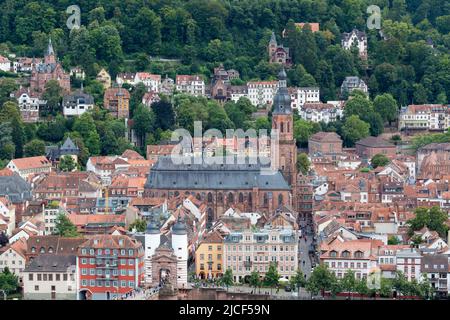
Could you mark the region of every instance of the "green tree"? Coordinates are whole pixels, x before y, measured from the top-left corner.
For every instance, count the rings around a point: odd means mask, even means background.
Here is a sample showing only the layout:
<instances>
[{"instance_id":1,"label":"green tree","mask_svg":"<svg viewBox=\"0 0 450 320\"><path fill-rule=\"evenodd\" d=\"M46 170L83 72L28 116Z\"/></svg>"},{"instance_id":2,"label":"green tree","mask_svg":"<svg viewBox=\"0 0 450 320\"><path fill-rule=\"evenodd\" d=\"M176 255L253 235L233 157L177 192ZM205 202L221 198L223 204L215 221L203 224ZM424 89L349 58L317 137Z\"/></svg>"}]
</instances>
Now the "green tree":
<instances>
[{"instance_id":1,"label":"green tree","mask_svg":"<svg viewBox=\"0 0 450 320\"><path fill-rule=\"evenodd\" d=\"M45 142L39 139L34 139L25 144L24 149L24 153L26 157L31 157L43 155L45 154Z\"/></svg>"},{"instance_id":2,"label":"green tree","mask_svg":"<svg viewBox=\"0 0 450 320\"><path fill-rule=\"evenodd\" d=\"M364 278L356 280L355 289L360 295L361 297L362 300L364 295L365 296L368 295L370 290L369 289L367 285L367 279Z\"/></svg>"},{"instance_id":3,"label":"green tree","mask_svg":"<svg viewBox=\"0 0 450 320\"><path fill-rule=\"evenodd\" d=\"M234 284L233 278L233 274L231 268L228 268L225 272L220 280L220 283L225 286L226 286L228 292L228 288Z\"/></svg>"},{"instance_id":4,"label":"green tree","mask_svg":"<svg viewBox=\"0 0 450 320\"><path fill-rule=\"evenodd\" d=\"M377 154L373 156L371 160L371 165L372 163L373 168L382 167L383 167L389 164L390 163L390 159L386 156L383 154Z\"/></svg>"},{"instance_id":5,"label":"green tree","mask_svg":"<svg viewBox=\"0 0 450 320\"><path fill-rule=\"evenodd\" d=\"M354 146L355 142L368 136L370 132L370 125L363 121L356 115L352 115L346 119L344 124L342 128L342 134L344 141L347 146Z\"/></svg>"},{"instance_id":6,"label":"green tree","mask_svg":"<svg viewBox=\"0 0 450 320\"><path fill-rule=\"evenodd\" d=\"M306 175L309 171L311 163L310 162L307 154L305 153L301 153L298 155L297 162L297 170L303 174L304 175Z\"/></svg>"},{"instance_id":7,"label":"green tree","mask_svg":"<svg viewBox=\"0 0 450 320\"><path fill-rule=\"evenodd\" d=\"M388 239L388 245L397 245L401 244L401 241L395 236L390 236Z\"/></svg>"},{"instance_id":8,"label":"green tree","mask_svg":"<svg viewBox=\"0 0 450 320\"><path fill-rule=\"evenodd\" d=\"M388 121L390 126L391 122L396 120L398 116L398 108L396 100L395 100L391 94L382 94L384 95L379 95L375 97L374 102L374 110L380 114L384 122Z\"/></svg>"},{"instance_id":9,"label":"green tree","mask_svg":"<svg viewBox=\"0 0 450 320\"><path fill-rule=\"evenodd\" d=\"M294 136L297 142L298 147L299 146L307 146L310 136L317 132L321 131L321 129L320 124L305 120L301 119L299 119L294 121Z\"/></svg>"},{"instance_id":10,"label":"green tree","mask_svg":"<svg viewBox=\"0 0 450 320\"><path fill-rule=\"evenodd\" d=\"M43 100L47 101L45 111L43 114L44 116L48 115L52 115L54 116L60 111L63 91L59 84L57 80L49 80L45 86L45 91L42 96Z\"/></svg>"},{"instance_id":11,"label":"green tree","mask_svg":"<svg viewBox=\"0 0 450 320\"><path fill-rule=\"evenodd\" d=\"M59 168L60 170L64 172L71 172L77 169L77 164L74 160L72 156L68 155L67 155L60 157Z\"/></svg>"},{"instance_id":12,"label":"green tree","mask_svg":"<svg viewBox=\"0 0 450 320\"><path fill-rule=\"evenodd\" d=\"M331 291L335 282L337 282L334 273L330 272L329 269L324 265L322 264L315 267L308 280L306 285L306 289L312 294L316 294L321 293L322 297L324 297L325 291Z\"/></svg>"},{"instance_id":13,"label":"green tree","mask_svg":"<svg viewBox=\"0 0 450 320\"><path fill-rule=\"evenodd\" d=\"M151 109L155 116L155 125L154 123L155 128L159 128L163 130L173 130L175 123L175 114L172 103L166 99L163 99L157 102L156 102L151 105Z\"/></svg>"},{"instance_id":14,"label":"green tree","mask_svg":"<svg viewBox=\"0 0 450 320\"><path fill-rule=\"evenodd\" d=\"M344 276L340 281L340 283L342 287L342 289L348 293L348 297L350 300L351 296L351 292L352 294L355 290L356 292L357 281L355 277L355 272L351 270L347 270L347 271Z\"/></svg>"},{"instance_id":15,"label":"green tree","mask_svg":"<svg viewBox=\"0 0 450 320\"><path fill-rule=\"evenodd\" d=\"M298 268L295 275L291 277L290 282L292 289L295 289L295 287L298 291L298 297L300 293L300 288L302 288L306 286L306 282L307 282L302 271L299 269Z\"/></svg>"},{"instance_id":16,"label":"green tree","mask_svg":"<svg viewBox=\"0 0 450 320\"><path fill-rule=\"evenodd\" d=\"M147 227L147 222L144 220L140 219L136 219L133 223L130 224L129 229L131 231L134 229L136 229L137 232L145 232L145 231Z\"/></svg>"},{"instance_id":17,"label":"green tree","mask_svg":"<svg viewBox=\"0 0 450 320\"><path fill-rule=\"evenodd\" d=\"M147 108L143 105L139 105L136 110L133 117L133 128L140 139L139 140L139 144L142 145L146 139L146 135L152 131L154 127L155 119L154 113Z\"/></svg>"},{"instance_id":18,"label":"green tree","mask_svg":"<svg viewBox=\"0 0 450 320\"><path fill-rule=\"evenodd\" d=\"M389 298L392 294L393 287L391 279L383 278L381 278L380 283L380 288L379 292L381 297Z\"/></svg>"},{"instance_id":19,"label":"green tree","mask_svg":"<svg viewBox=\"0 0 450 320\"><path fill-rule=\"evenodd\" d=\"M67 216L61 213L57 216L56 220L55 229L55 235L58 235L64 237L78 237L79 235L76 227L70 220Z\"/></svg>"},{"instance_id":20,"label":"green tree","mask_svg":"<svg viewBox=\"0 0 450 320\"><path fill-rule=\"evenodd\" d=\"M11 273L8 267L5 267L2 273L0 273L0 290L3 290L8 294L14 293L18 291L19 287L19 282L18 277Z\"/></svg>"},{"instance_id":21,"label":"green tree","mask_svg":"<svg viewBox=\"0 0 450 320\"><path fill-rule=\"evenodd\" d=\"M421 229L426 226L432 231L438 232L441 237L445 237L447 235L448 227L446 224L448 217L446 212L442 210L437 206L430 208L420 207L415 210L415 218L408 220L409 230L409 234L413 236L413 232Z\"/></svg>"},{"instance_id":22,"label":"green tree","mask_svg":"<svg viewBox=\"0 0 450 320\"><path fill-rule=\"evenodd\" d=\"M249 283L251 287L255 288L255 293L256 291L256 289L261 286L261 283L260 276L259 272L255 269L255 271L254 269L250 275L249 282Z\"/></svg>"},{"instance_id":23,"label":"green tree","mask_svg":"<svg viewBox=\"0 0 450 320\"><path fill-rule=\"evenodd\" d=\"M271 288L271 292L272 294L272 289L278 285L280 276L277 269L277 265L274 263L270 263L269 268L265 275L264 280L264 285L268 286Z\"/></svg>"}]
</instances>

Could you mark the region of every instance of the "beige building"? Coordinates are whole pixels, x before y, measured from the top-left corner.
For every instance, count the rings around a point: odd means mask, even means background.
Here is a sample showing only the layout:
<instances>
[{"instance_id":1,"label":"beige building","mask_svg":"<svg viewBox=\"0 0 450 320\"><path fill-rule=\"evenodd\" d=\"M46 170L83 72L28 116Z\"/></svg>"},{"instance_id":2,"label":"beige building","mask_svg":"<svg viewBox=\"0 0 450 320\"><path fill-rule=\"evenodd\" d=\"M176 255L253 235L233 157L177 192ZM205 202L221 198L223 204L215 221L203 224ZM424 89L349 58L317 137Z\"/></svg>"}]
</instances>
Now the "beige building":
<instances>
[{"instance_id":1,"label":"beige building","mask_svg":"<svg viewBox=\"0 0 450 320\"><path fill-rule=\"evenodd\" d=\"M111 88L111 85L112 83L110 74L104 69L101 69L96 78L97 81L101 82L105 90L106 89Z\"/></svg>"},{"instance_id":2,"label":"beige building","mask_svg":"<svg viewBox=\"0 0 450 320\"><path fill-rule=\"evenodd\" d=\"M25 300L76 300L77 296L76 265L76 255L62 255L42 254L33 259L23 271L23 294Z\"/></svg>"},{"instance_id":3,"label":"beige building","mask_svg":"<svg viewBox=\"0 0 450 320\"><path fill-rule=\"evenodd\" d=\"M223 272L223 239L221 235L216 231L207 234L205 238L200 243L195 253L195 258L196 276L202 279L211 278L218 278L222 276Z\"/></svg>"},{"instance_id":4,"label":"beige building","mask_svg":"<svg viewBox=\"0 0 450 320\"><path fill-rule=\"evenodd\" d=\"M44 156L37 156L35 157L29 157L25 158L13 159L8 163L7 168L14 172L17 172L22 178L26 180L30 176L37 174L46 173L50 173L52 169L52 163Z\"/></svg>"},{"instance_id":5,"label":"beige building","mask_svg":"<svg viewBox=\"0 0 450 320\"><path fill-rule=\"evenodd\" d=\"M257 270L262 278L268 270L270 263L276 263L278 271L281 277L288 279L295 274L298 268L298 237L297 230L276 228L266 228L255 231L251 230L247 230L240 232L231 232L224 240L223 250L224 252L224 270L231 268L233 275L235 281L240 281L250 276L251 272Z\"/></svg>"}]
</instances>

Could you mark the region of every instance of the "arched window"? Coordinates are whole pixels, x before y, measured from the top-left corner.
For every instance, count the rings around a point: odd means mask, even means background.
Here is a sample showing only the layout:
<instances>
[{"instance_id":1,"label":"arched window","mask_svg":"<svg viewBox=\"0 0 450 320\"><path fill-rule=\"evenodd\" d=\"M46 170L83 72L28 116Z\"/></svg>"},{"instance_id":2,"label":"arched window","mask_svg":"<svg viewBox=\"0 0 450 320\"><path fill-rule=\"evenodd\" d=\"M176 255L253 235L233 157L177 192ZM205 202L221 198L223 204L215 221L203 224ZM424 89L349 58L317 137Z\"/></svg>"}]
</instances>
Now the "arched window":
<instances>
[{"instance_id":1,"label":"arched window","mask_svg":"<svg viewBox=\"0 0 450 320\"><path fill-rule=\"evenodd\" d=\"M330 252L330 257L337 257L337 252L333 250L333 251Z\"/></svg>"},{"instance_id":2,"label":"arched window","mask_svg":"<svg viewBox=\"0 0 450 320\"><path fill-rule=\"evenodd\" d=\"M250 192L248 195L248 204L251 205L252 205L252 195Z\"/></svg>"},{"instance_id":3,"label":"arched window","mask_svg":"<svg viewBox=\"0 0 450 320\"><path fill-rule=\"evenodd\" d=\"M48 248L48 253L53 253L53 248L51 247Z\"/></svg>"},{"instance_id":4,"label":"arched window","mask_svg":"<svg viewBox=\"0 0 450 320\"><path fill-rule=\"evenodd\" d=\"M283 196L284 195L280 194L278 196L278 204L279 206L283 205Z\"/></svg>"},{"instance_id":5,"label":"arched window","mask_svg":"<svg viewBox=\"0 0 450 320\"><path fill-rule=\"evenodd\" d=\"M45 253L45 248L43 247L40 248L40 253Z\"/></svg>"},{"instance_id":6,"label":"arched window","mask_svg":"<svg viewBox=\"0 0 450 320\"><path fill-rule=\"evenodd\" d=\"M341 255L343 256L341 257L346 257L346 258L350 257L350 252L346 250L344 251L343 251Z\"/></svg>"},{"instance_id":7,"label":"arched window","mask_svg":"<svg viewBox=\"0 0 450 320\"><path fill-rule=\"evenodd\" d=\"M212 203L213 201L213 196L211 192L209 194L208 192L207 199L208 203Z\"/></svg>"},{"instance_id":8,"label":"arched window","mask_svg":"<svg viewBox=\"0 0 450 320\"><path fill-rule=\"evenodd\" d=\"M212 225L214 221L214 213L212 208L208 208L207 213L207 221L206 226L208 229L211 228Z\"/></svg>"},{"instance_id":9,"label":"arched window","mask_svg":"<svg viewBox=\"0 0 450 320\"><path fill-rule=\"evenodd\" d=\"M228 194L227 201L229 204L231 203L234 203L234 196L231 192Z\"/></svg>"},{"instance_id":10,"label":"arched window","mask_svg":"<svg viewBox=\"0 0 450 320\"><path fill-rule=\"evenodd\" d=\"M32 247L31 250L32 253L35 253L36 252L36 248L34 247Z\"/></svg>"},{"instance_id":11,"label":"arched window","mask_svg":"<svg viewBox=\"0 0 450 320\"><path fill-rule=\"evenodd\" d=\"M265 206L269 205L268 204L268 197L267 193L264 193L263 200L264 207Z\"/></svg>"},{"instance_id":12,"label":"arched window","mask_svg":"<svg viewBox=\"0 0 450 320\"><path fill-rule=\"evenodd\" d=\"M223 197L222 193L219 193L218 196L218 202L223 202Z\"/></svg>"},{"instance_id":13,"label":"arched window","mask_svg":"<svg viewBox=\"0 0 450 320\"><path fill-rule=\"evenodd\" d=\"M284 124L282 121L280 127L280 132L283 133L284 129Z\"/></svg>"},{"instance_id":14,"label":"arched window","mask_svg":"<svg viewBox=\"0 0 450 320\"><path fill-rule=\"evenodd\" d=\"M177 191L176 190L174 194L176 198L177 197L179 196L179 192Z\"/></svg>"},{"instance_id":15,"label":"arched window","mask_svg":"<svg viewBox=\"0 0 450 320\"><path fill-rule=\"evenodd\" d=\"M357 258L362 258L363 256L363 252L359 251L357 251L354 253L354 257Z\"/></svg>"},{"instance_id":16,"label":"arched window","mask_svg":"<svg viewBox=\"0 0 450 320\"><path fill-rule=\"evenodd\" d=\"M239 193L239 203L243 203L244 201L244 197L242 193Z\"/></svg>"},{"instance_id":17,"label":"arched window","mask_svg":"<svg viewBox=\"0 0 450 320\"><path fill-rule=\"evenodd\" d=\"M290 122L287 122L287 128L286 129L289 134L290 131Z\"/></svg>"},{"instance_id":18,"label":"arched window","mask_svg":"<svg viewBox=\"0 0 450 320\"><path fill-rule=\"evenodd\" d=\"M199 192L196 196L197 201L198 200L201 200L201 196Z\"/></svg>"}]
</instances>

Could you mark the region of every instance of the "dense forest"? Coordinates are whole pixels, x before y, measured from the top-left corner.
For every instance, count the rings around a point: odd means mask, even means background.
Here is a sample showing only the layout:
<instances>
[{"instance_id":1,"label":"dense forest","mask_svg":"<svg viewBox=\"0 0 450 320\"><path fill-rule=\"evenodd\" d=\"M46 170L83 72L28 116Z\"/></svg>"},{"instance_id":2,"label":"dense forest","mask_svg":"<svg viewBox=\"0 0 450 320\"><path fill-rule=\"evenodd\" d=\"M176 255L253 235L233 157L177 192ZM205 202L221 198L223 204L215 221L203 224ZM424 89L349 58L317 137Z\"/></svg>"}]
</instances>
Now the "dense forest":
<instances>
[{"instance_id":1,"label":"dense forest","mask_svg":"<svg viewBox=\"0 0 450 320\"><path fill-rule=\"evenodd\" d=\"M94 96L97 105L102 106L103 88L94 78L101 68L106 68L113 77L120 71L148 71L173 78L178 74L201 74L208 82L214 69L222 62L226 68L238 70L241 78L237 84L254 79L275 79L280 66L268 62L267 46L273 30L279 42L290 48L294 65L287 73L290 86L320 86L322 101L338 99L342 82L346 76L357 75L365 80L370 90L370 100L358 94L347 104L344 118L329 125L308 122L297 118L294 127L298 146L306 146L309 135L320 130L339 132L348 147L363 136L381 134L385 124L395 121L398 108L407 104L448 103L450 94L450 0L154 0L87 0L83 1L61 0L44 1L2 0L0 6L0 54L14 53L18 56L43 56L50 35L58 56L65 68L80 66L86 70L85 90ZM18 113L9 100L9 95L17 86L13 79L0 80L0 118L9 122L0 122L0 159L42 154L46 144L58 143L70 135L82 149L82 164L91 155L117 154L131 146L126 139L124 122L113 118L100 108L77 119L64 119L59 111L60 91L52 82L47 90L48 110L43 111L53 120L35 124L22 124ZM251 119L254 107L245 99L236 103L229 102L222 108L217 102L183 95L162 101L149 110L139 105L146 88L139 86L131 89L130 111L134 128L142 143L141 153L147 143L154 143L170 137L170 131L177 127L191 128L193 120L202 120L206 128L270 128L270 118ZM350 32L354 27L368 34L368 61L361 60L356 50L345 51L341 46L342 32ZM382 30L367 30L368 5L379 5L382 16ZM66 25L68 18L67 7L76 4L81 8L81 28L70 31ZM295 22L320 22L320 31L313 33L307 26L301 30L294 27ZM175 63L161 62L158 57L175 59ZM286 28L289 37L282 38L281 34Z\"/></svg>"},{"instance_id":2,"label":"dense forest","mask_svg":"<svg viewBox=\"0 0 450 320\"><path fill-rule=\"evenodd\" d=\"M183 1L179 0L98 0L74 1L62 0L42 1L4 0L0 6L0 43L20 55L41 56L50 34L56 44L56 49L66 67L81 65L93 76L102 65L107 67L113 76L120 71L148 70L173 77L177 73L200 73L208 77L218 63L223 62L226 68L238 69L244 81L255 78L266 79L276 76L277 66L268 64L266 47L273 29L281 41L281 31L289 26L289 22L320 22L321 33L299 32L283 41L290 47L295 65L289 74L292 86L316 84L321 87L323 100L336 99L336 89L347 75L359 75L367 81L373 97L380 93L391 93L401 106L410 103L447 102L450 95L450 1L446 0L204 0ZM341 33L350 31L354 28L367 31L369 39L369 69L364 68L356 55L340 48ZM383 39L378 30L366 30L367 10L368 5L378 5L382 11ZM77 3L81 9L81 29L70 32L66 26L67 17L66 7ZM181 59L183 64L172 66L150 61L149 55ZM431 40L435 48L426 44Z\"/></svg>"}]
</instances>

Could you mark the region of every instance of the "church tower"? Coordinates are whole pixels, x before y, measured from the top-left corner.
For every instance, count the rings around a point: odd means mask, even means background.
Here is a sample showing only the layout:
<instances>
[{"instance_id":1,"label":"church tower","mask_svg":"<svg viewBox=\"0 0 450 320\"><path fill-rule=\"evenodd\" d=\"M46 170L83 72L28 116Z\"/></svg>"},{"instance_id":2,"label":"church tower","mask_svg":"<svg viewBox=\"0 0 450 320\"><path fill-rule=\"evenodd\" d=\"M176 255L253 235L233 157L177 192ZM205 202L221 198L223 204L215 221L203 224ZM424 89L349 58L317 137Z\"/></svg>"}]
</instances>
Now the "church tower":
<instances>
[{"instance_id":1,"label":"church tower","mask_svg":"<svg viewBox=\"0 0 450 320\"><path fill-rule=\"evenodd\" d=\"M277 129L279 134L279 168L289 185L295 190L296 178L297 149L294 137L293 126L293 117L291 105L291 98L287 88L287 76L284 67L278 75L279 80L278 89L274 97L273 102L272 125L272 129Z\"/></svg>"},{"instance_id":2,"label":"church tower","mask_svg":"<svg viewBox=\"0 0 450 320\"><path fill-rule=\"evenodd\" d=\"M45 54L45 63L48 64L55 64L56 62L56 58L52 43L51 38L49 38L49 41L47 50Z\"/></svg>"},{"instance_id":3,"label":"church tower","mask_svg":"<svg viewBox=\"0 0 450 320\"><path fill-rule=\"evenodd\" d=\"M276 37L274 32L272 32L271 38L269 42L268 49L269 57L269 61L272 61L272 58L274 54L275 53L277 48L277 44Z\"/></svg>"}]
</instances>

